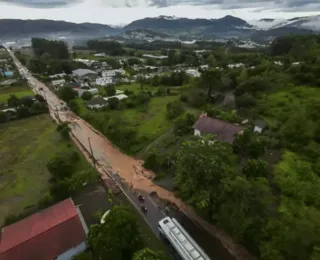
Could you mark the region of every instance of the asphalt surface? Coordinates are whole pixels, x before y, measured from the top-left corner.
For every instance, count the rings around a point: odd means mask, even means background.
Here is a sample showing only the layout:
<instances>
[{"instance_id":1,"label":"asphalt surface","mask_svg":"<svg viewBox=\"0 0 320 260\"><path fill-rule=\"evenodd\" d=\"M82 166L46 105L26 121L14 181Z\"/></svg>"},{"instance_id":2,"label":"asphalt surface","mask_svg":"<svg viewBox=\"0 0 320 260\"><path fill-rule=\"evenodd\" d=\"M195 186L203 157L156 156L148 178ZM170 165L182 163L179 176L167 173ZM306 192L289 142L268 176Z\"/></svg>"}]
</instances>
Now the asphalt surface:
<instances>
[{"instance_id":1,"label":"asphalt surface","mask_svg":"<svg viewBox=\"0 0 320 260\"><path fill-rule=\"evenodd\" d=\"M92 150L94 156L99 163L105 170L110 178L114 180L123 193L137 210L139 211L153 231L159 238L159 234L157 226L159 221L166 216L165 211L165 204L149 194L141 192L145 199L143 203L147 207L147 212L143 213L141 209L141 201L138 200L138 192L133 190L124 183L123 182L118 174L110 171L109 168L110 164L99 147L90 147L88 138L96 138L97 134L92 131L85 122L78 120L72 124L72 133L83 146L88 151ZM219 240L213 237L188 217L185 213L170 207L169 216L176 218L179 222L187 231L207 254L212 260L234 260L235 258L231 256L227 250L223 248ZM58 121L69 121L72 116L68 111L64 111L63 109L66 105L63 101L59 100L46 86L31 75L25 67L19 62L11 51L7 49L11 55L22 77L28 80L30 86L34 92L34 93L42 95L46 100L49 106L51 116Z\"/></svg>"}]
</instances>

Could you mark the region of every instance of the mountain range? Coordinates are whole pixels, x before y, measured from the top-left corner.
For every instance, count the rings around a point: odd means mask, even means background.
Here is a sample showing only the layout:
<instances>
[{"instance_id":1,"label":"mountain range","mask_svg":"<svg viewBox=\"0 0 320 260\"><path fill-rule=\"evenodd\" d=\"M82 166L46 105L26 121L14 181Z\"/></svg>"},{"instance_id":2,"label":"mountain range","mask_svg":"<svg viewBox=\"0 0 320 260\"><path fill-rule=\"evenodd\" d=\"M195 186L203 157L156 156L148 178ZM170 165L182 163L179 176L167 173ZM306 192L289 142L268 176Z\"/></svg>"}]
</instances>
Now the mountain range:
<instances>
[{"instance_id":1,"label":"mountain range","mask_svg":"<svg viewBox=\"0 0 320 260\"><path fill-rule=\"evenodd\" d=\"M204 39L237 37L243 39L248 38L252 38L256 40L265 40L273 37L291 34L304 34L320 32L320 15L308 17L299 17L287 20L281 19L279 20L268 18L261 19L257 21L247 21L230 15L217 19L197 19L179 18L172 16L161 16L153 18L146 18L134 21L127 25L121 28L102 24L84 23L78 24L64 21L42 20L34 20L0 19L0 38L21 37L28 37L52 34L69 35L82 35L85 37L99 37L109 35L122 35L127 32L131 32L142 30L152 31L159 35L167 35L168 37L183 38L199 38Z\"/></svg>"}]
</instances>

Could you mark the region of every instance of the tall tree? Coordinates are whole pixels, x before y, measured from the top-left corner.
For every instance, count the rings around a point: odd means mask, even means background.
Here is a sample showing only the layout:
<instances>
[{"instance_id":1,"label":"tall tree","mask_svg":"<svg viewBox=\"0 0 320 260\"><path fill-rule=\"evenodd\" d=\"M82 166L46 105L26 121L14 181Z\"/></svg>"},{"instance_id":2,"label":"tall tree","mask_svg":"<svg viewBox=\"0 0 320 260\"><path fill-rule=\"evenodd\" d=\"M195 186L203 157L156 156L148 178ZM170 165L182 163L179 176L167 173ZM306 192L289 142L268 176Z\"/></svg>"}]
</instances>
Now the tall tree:
<instances>
[{"instance_id":1,"label":"tall tree","mask_svg":"<svg viewBox=\"0 0 320 260\"><path fill-rule=\"evenodd\" d=\"M94 259L123 260L132 259L134 252L143 248L143 243L138 225L135 217L129 208L122 206L114 206L106 219L105 223L101 225L96 225L91 227L88 237L88 243L93 251Z\"/></svg>"}]
</instances>

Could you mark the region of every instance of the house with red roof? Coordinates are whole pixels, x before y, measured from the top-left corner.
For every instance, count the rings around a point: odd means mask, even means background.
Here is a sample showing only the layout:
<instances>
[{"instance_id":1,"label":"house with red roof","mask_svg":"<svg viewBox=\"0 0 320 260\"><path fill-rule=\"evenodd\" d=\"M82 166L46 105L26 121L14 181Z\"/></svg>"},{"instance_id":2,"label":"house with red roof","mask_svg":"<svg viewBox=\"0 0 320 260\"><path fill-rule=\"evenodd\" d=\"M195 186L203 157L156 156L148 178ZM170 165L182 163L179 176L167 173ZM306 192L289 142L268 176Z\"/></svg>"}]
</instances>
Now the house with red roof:
<instances>
[{"instance_id":1,"label":"house with red roof","mask_svg":"<svg viewBox=\"0 0 320 260\"><path fill-rule=\"evenodd\" d=\"M86 249L86 240L88 229L80 211L74 204L72 199L69 198L50 207L8 226L2 228L0 235L0 259L3 260L68 260L74 256L82 252Z\"/></svg>"},{"instance_id":2,"label":"house with red roof","mask_svg":"<svg viewBox=\"0 0 320 260\"><path fill-rule=\"evenodd\" d=\"M225 142L232 143L237 135L243 133L244 128L238 125L233 124L222 120L210 117L208 117L206 113L202 113L199 118L196 122L193 127L194 129L194 135L199 136L208 134L212 134L215 135L217 140Z\"/></svg>"}]
</instances>

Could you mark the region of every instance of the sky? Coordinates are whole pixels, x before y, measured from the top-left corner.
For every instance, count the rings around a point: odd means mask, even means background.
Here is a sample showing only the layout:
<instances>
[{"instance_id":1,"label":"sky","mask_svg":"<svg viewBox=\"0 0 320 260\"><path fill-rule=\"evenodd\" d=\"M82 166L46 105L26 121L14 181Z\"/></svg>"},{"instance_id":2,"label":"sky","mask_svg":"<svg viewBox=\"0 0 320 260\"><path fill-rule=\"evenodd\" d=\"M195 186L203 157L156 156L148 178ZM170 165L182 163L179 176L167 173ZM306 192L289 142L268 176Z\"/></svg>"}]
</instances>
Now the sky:
<instances>
[{"instance_id":1,"label":"sky","mask_svg":"<svg viewBox=\"0 0 320 260\"><path fill-rule=\"evenodd\" d=\"M320 14L320 0L0 0L0 19L8 18L17 19L43 19L62 20L79 23L84 22L88 22L115 25L122 25L127 24L134 20L140 19L146 17L155 17L161 15L192 18L219 18L229 14L249 21L264 18L290 18L304 16L316 15Z\"/></svg>"}]
</instances>

